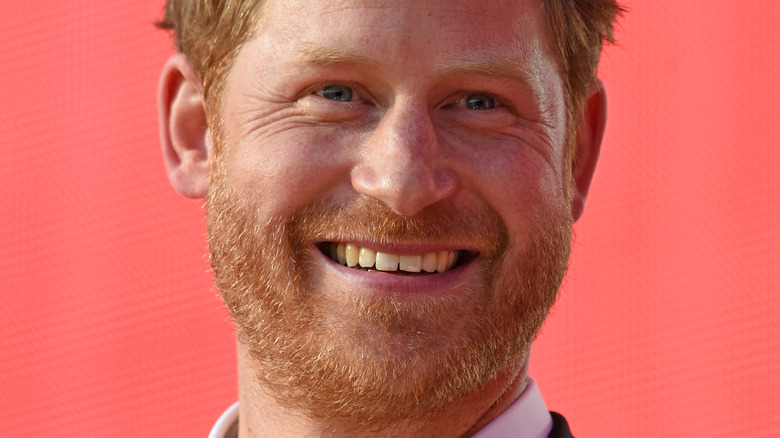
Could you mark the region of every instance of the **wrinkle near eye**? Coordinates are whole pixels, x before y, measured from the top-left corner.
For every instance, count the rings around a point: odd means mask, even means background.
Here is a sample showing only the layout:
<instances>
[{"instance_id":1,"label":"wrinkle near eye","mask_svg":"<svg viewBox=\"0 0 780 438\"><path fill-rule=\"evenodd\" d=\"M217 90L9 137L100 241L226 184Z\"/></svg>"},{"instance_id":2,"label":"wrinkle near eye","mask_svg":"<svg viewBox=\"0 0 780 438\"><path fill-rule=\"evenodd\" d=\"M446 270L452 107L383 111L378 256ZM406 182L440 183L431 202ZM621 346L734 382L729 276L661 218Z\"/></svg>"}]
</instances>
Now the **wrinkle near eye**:
<instances>
[{"instance_id":1,"label":"wrinkle near eye","mask_svg":"<svg viewBox=\"0 0 780 438\"><path fill-rule=\"evenodd\" d=\"M290 103L285 104L259 105L248 105L244 110L236 112L237 117L235 120L240 138L244 141L256 141L260 138L266 137L273 134L297 125L305 124L307 120L303 112Z\"/></svg>"}]
</instances>

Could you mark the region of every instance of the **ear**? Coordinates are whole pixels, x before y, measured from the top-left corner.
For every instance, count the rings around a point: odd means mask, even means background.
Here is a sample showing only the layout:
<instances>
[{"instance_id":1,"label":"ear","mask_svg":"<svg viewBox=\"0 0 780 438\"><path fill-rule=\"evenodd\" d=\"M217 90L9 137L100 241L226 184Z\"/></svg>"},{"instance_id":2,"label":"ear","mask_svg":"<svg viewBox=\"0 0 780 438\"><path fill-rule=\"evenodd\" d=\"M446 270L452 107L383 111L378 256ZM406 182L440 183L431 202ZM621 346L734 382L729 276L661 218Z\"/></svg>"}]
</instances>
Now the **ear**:
<instances>
[{"instance_id":1,"label":"ear","mask_svg":"<svg viewBox=\"0 0 780 438\"><path fill-rule=\"evenodd\" d=\"M604 85L598 78L590 87L584 107L583 117L577 130L576 143L572 173L574 184L574 191L572 201L572 216L575 221L581 217L588 192L596 167L606 124L606 94Z\"/></svg>"},{"instance_id":2,"label":"ear","mask_svg":"<svg viewBox=\"0 0 780 438\"><path fill-rule=\"evenodd\" d=\"M202 198L207 195L209 183L209 158L213 152L213 142L207 123L205 104L201 85L187 59L183 54L178 53L169 59L163 69L158 90L158 104L161 141L169 179L174 187L180 194L192 198Z\"/></svg>"}]
</instances>

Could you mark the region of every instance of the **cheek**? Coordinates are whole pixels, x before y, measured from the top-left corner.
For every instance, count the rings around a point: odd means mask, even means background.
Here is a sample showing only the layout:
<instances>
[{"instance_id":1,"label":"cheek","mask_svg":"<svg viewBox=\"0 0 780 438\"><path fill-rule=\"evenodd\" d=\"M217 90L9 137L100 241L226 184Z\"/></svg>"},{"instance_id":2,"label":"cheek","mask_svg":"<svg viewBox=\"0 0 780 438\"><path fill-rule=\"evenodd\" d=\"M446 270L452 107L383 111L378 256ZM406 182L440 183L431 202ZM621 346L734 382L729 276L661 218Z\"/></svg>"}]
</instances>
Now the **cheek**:
<instances>
[{"instance_id":1,"label":"cheek","mask_svg":"<svg viewBox=\"0 0 780 438\"><path fill-rule=\"evenodd\" d=\"M288 215L300 206L349 181L348 175L350 166L349 155L350 137L343 135L337 135L320 130L304 129L290 130L254 140L250 143L242 143L226 154L226 171L235 191L249 197L264 218L274 215Z\"/></svg>"},{"instance_id":2,"label":"cheek","mask_svg":"<svg viewBox=\"0 0 780 438\"><path fill-rule=\"evenodd\" d=\"M485 199L489 200L493 207L497 209L508 206L530 207L538 203L539 198L550 198L560 195L561 175L559 161L539 153L535 149L515 144L504 146L491 145L479 151L472 149L464 155L459 164L462 168L461 173L472 187Z\"/></svg>"},{"instance_id":3,"label":"cheek","mask_svg":"<svg viewBox=\"0 0 780 438\"><path fill-rule=\"evenodd\" d=\"M554 188L555 184L552 174L539 167L528 167L521 172L511 173L506 177L507 181L498 189L499 195L495 201L500 209L506 210L509 216L515 218L520 223L531 221L547 210L549 205L553 203L559 195L559 191Z\"/></svg>"},{"instance_id":4,"label":"cheek","mask_svg":"<svg viewBox=\"0 0 780 438\"><path fill-rule=\"evenodd\" d=\"M480 158L472 160L471 183L476 196L488 203L500 216L504 221L509 233L512 245L517 248L524 248L538 231L543 230L552 217L566 212L561 210L566 205L560 170L538 154L515 154L505 155L497 154L485 154Z\"/></svg>"}]
</instances>

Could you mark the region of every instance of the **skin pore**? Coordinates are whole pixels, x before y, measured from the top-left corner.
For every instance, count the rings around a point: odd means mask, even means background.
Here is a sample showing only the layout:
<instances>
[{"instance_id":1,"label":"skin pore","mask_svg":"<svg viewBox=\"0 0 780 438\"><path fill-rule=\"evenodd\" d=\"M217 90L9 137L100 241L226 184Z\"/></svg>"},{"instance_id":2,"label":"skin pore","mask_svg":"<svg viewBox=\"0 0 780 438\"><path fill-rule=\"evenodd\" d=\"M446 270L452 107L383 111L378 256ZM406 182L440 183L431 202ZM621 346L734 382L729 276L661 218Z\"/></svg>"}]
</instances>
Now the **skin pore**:
<instances>
[{"instance_id":1,"label":"skin pore","mask_svg":"<svg viewBox=\"0 0 780 438\"><path fill-rule=\"evenodd\" d=\"M172 102L164 112L169 132L171 181L184 194L207 197L210 257L219 288L235 322L239 340L240 436L459 436L472 434L511 404L526 388L529 347L555 299L566 269L571 242L572 204L583 200L596 158L571 166L565 154L567 128L561 79L544 35L541 10L535 1L396 0L311 2L300 0L270 0L264 7L264 24L239 52L226 79L219 116L212 114L207 128L202 96L185 59L172 58L160 93ZM363 248L377 260L362 268L340 259L338 247ZM577 141L586 155L600 133L599 120L586 119ZM431 254L451 257L440 269L414 268ZM395 270L380 269L378 259L401 259Z\"/></svg>"}]
</instances>

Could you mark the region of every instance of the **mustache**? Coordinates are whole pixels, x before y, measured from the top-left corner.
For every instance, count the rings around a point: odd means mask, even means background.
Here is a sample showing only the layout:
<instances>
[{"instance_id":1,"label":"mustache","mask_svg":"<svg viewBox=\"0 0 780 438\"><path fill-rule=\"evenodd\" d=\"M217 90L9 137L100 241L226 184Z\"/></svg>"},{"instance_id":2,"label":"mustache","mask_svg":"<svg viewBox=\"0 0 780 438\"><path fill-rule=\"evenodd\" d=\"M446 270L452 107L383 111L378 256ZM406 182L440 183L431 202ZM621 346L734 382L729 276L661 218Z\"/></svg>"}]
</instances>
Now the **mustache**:
<instances>
[{"instance_id":1,"label":"mustache","mask_svg":"<svg viewBox=\"0 0 780 438\"><path fill-rule=\"evenodd\" d=\"M298 208L288 219L290 230L299 243L333 241L345 242L356 241L370 241L385 244L413 244L440 243L450 244L463 248L473 248L485 253L495 255L505 250L508 240L508 233L503 221L495 210L486 205L457 207L451 203L440 203L432 204L413 216L401 216L377 199L366 196L358 196L346 200L338 201L320 199Z\"/></svg>"}]
</instances>

